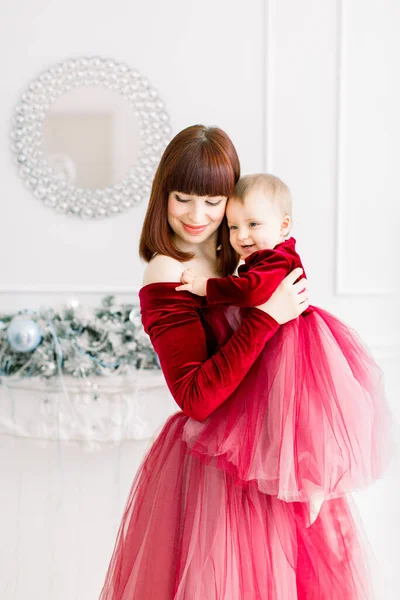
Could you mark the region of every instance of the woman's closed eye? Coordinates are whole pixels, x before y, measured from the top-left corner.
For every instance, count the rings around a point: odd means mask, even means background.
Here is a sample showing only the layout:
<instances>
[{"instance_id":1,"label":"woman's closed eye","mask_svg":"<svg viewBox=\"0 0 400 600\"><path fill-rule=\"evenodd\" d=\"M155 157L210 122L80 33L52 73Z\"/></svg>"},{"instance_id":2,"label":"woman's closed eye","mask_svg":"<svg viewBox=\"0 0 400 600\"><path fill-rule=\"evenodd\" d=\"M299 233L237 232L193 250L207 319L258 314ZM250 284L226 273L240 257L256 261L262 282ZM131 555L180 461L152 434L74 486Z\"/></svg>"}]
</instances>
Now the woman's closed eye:
<instances>
[{"instance_id":1,"label":"woman's closed eye","mask_svg":"<svg viewBox=\"0 0 400 600\"><path fill-rule=\"evenodd\" d=\"M179 196L175 194L175 198L178 202L183 203L187 203L191 201L191 200L189 197L188 199L182 198Z\"/></svg>"},{"instance_id":2,"label":"woman's closed eye","mask_svg":"<svg viewBox=\"0 0 400 600\"><path fill-rule=\"evenodd\" d=\"M223 201L221 200L220 200L216 202L206 201L206 205L207 204L211 206L217 206Z\"/></svg>"},{"instance_id":3,"label":"woman's closed eye","mask_svg":"<svg viewBox=\"0 0 400 600\"><path fill-rule=\"evenodd\" d=\"M192 201L192 199L190 198L188 199L182 198L177 195L175 195L175 198L178 202L183 203L187 203ZM222 201L222 199L220 199L220 200L212 202L207 200L206 199L205 203L211 206L218 206Z\"/></svg>"}]
</instances>

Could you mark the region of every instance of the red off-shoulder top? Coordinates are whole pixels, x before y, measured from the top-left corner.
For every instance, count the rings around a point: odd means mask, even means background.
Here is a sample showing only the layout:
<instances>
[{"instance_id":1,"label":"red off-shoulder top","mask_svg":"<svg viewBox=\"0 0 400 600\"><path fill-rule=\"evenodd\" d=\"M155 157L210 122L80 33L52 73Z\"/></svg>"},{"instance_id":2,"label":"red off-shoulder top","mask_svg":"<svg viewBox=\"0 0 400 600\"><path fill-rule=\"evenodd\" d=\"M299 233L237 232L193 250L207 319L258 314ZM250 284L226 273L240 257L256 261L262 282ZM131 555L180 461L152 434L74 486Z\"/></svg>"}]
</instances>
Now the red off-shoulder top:
<instances>
[{"instance_id":1,"label":"red off-shoulder top","mask_svg":"<svg viewBox=\"0 0 400 600\"><path fill-rule=\"evenodd\" d=\"M280 326L271 316L256 308L248 309L239 327L222 346L218 347L216 333L210 325L209 313L218 309L209 307L206 299L195 296L187 292L176 292L175 288L180 282L150 283L141 289L139 293L143 326L150 338L157 355L168 386L176 402L185 414L200 421L204 420L225 401L240 384L268 341Z\"/></svg>"}]
</instances>

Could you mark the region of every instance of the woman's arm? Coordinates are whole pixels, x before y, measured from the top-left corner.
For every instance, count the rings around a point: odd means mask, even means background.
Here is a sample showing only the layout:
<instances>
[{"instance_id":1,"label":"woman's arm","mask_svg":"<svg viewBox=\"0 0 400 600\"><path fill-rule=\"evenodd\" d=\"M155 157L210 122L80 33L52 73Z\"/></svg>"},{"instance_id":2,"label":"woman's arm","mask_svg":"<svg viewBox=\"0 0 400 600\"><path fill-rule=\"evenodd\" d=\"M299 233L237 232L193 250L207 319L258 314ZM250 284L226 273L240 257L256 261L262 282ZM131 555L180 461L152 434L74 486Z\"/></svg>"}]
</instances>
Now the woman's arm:
<instances>
[{"instance_id":1,"label":"woman's arm","mask_svg":"<svg viewBox=\"0 0 400 600\"><path fill-rule=\"evenodd\" d=\"M161 284L163 293L162 305L145 308L144 294L146 290L142 290L141 298L142 306L142 319L145 330L149 335L160 362L167 384L175 400L185 414L201 421L205 419L224 402L238 386L261 352L268 340L277 331L279 324L270 316L258 309L253 309L238 329L224 346L210 358L204 326L200 317L200 301L186 292L180 294L172 288L169 295L165 294L166 284ZM160 291L160 286L152 286L151 292Z\"/></svg>"},{"instance_id":2,"label":"woman's arm","mask_svg":"<svg viewBox=\"0 0 400 600\"><path fill-rule=\"evenodd\" d=\"M143 325L150 338L159 357L160 363L169 388L175 400L185 414L199 420L204 420L225 401L238 386L260 354L265 344L280 327L276 319L266 312L269 304L251 310L238 329L224 346L210 358L208 354L206 336L200 317L201 300L188 293L177 293L174 288L183 267L176 261L169 259L163 262L163 269L155 268L145 276L146 285L140 292ZM300 296L295 297L291 289L281 286L281 290L277 292L277 315L281 323L300 315ZM154 281L162 276L164 281ZM169 285L165 278L172 279Z\"/></svg>"}]
</instances>

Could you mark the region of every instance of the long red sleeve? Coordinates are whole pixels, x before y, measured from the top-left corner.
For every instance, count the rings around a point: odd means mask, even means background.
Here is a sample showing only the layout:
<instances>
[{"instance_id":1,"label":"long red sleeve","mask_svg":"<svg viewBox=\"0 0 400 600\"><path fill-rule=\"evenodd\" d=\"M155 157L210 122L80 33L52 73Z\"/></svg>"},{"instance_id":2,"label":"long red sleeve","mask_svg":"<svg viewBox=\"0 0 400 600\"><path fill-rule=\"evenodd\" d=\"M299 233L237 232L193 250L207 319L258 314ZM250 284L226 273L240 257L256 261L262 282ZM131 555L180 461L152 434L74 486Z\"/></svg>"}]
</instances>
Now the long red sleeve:
<instances>
[{"instance_id":1,"label":"long red sleeve","mask_svg":"<svg viewBox=\"0 0 400 600\"><path fill-rule=\"evenodd\" d=\"M267 301L287 274L294 268L292 258L283 252L272 250L263 250L252 255L245 265L239 267L239 277L231 276L207 279L207 301L211 304L221 304L245 307L254 307Z\"/></svg>"},{"instance_id":2,"label":"long red sleeve","mask_svg":"<svg viewBox=\"0 0 400 600\"><path fill-rule=\"evenodd\" d=\"M145 330L150 336L154 349L158 355L167 384L175 400L184 413L200 421L204 420L226 400L239 385L260 354L266 343L279 328L279 324L270 316L258 309L252 309L237 330L223 346L211 358L207 346L207 340L205 326L201 319L201 311L208 310L204 299L187 293L174 291L177 283L153 283L142 288L139 293L143 325Z\"/></svg>"}]
</instances>

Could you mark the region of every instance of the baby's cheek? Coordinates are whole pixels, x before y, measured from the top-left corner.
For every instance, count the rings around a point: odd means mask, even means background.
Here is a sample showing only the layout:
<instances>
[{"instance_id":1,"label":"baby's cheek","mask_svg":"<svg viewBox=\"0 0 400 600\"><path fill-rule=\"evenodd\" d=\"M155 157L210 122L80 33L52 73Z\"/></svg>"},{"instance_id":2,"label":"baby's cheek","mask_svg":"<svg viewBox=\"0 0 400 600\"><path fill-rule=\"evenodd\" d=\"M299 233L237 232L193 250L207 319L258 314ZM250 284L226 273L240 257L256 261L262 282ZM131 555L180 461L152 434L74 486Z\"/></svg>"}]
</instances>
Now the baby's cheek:
<instances>
[{"instance_id":1,"label":"baby's cheek","mask_svg":"<svg viewBox=\"0 0 400 600\"><path fill-rule=\"evenodd\" d=\"M234 238L230 238L230 244L235 251L239 253L240 253L240 246Z\"/></svg>"}]
</instances>

